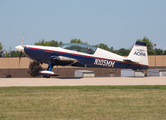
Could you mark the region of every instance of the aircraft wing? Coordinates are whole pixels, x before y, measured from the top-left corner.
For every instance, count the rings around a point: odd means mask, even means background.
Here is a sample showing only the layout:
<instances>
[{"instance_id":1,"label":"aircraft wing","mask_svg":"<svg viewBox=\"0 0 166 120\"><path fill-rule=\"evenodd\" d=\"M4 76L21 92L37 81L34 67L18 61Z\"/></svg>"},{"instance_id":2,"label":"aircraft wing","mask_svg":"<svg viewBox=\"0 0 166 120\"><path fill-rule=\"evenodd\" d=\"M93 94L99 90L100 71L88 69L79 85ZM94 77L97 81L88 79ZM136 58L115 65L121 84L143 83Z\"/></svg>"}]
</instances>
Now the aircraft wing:
<instances>
[{"instance_id":1,"label":"aircraft wing","mask_svg":"<svg viewBox=\"0 0 166 120\"><path fill-rule=\"evenodd\" d=\"M51 62L52 63L55 65L66 66L74 66L83 67L84 65L77 60L72 58L61 56L50 56L49 59Z\"/></svg>"}]
</instances>

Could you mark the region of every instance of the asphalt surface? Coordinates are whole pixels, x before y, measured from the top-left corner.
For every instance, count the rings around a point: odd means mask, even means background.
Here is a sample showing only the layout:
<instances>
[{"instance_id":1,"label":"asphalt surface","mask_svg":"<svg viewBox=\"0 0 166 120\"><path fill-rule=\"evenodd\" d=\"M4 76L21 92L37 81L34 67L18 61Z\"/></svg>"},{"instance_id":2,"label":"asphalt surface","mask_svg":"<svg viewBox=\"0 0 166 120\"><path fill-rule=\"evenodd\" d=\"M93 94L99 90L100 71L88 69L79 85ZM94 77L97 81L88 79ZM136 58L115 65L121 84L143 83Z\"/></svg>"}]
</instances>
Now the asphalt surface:
<instances>
[{"instance_id":1,"label":"asphalt surface","mask_svg":"<svg viewBox=\"0 0 166 120\"><path fill-rule=\"evenodd\" d=\"M166 85L166 77L96 77L92 78L0 78L0 87L18 86L81 86L103 85Z\"/></svg>"}]
</instances>

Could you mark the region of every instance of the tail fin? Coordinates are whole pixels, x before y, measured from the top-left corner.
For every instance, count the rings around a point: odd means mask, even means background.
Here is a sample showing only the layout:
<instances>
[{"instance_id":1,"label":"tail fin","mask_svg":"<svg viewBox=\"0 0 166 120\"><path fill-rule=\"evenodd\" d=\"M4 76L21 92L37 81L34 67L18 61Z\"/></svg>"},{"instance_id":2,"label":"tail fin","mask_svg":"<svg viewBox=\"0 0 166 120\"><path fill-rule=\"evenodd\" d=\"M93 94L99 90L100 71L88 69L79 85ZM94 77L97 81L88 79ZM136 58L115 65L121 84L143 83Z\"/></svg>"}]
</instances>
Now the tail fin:
<instances>
[{"instance_id":1,"label":"tail fin","mask_svg":"<svg viewBox=\"0 0 166 120\"><path fill-rule=\"evenodd\" d=\"M125 61L129 61L137 63L141 65L148 66L148 59L147 48L146 43L140 42L137 41L131 51L129 55L125 60Z\"/></svg>"}]
</instances>

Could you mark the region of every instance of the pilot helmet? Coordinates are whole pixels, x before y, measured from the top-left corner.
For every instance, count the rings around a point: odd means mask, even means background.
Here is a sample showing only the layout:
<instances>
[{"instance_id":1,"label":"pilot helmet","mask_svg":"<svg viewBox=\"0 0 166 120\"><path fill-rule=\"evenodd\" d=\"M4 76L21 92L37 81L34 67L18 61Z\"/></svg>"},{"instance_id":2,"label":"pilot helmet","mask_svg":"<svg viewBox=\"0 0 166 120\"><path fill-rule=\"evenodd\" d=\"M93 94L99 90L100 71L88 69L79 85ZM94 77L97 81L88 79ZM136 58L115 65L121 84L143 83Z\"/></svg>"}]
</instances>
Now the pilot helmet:
<instances>
[{"instance_id":1,"label":"pilot helmet","mask_svg":"<svg viewBox=\"0 0 166 120\"><path fill-rule=\"evenodd\" d=\"M89 46L88 45L87 50L91 50L91 47Z\"/></svg>"}]
</instances>

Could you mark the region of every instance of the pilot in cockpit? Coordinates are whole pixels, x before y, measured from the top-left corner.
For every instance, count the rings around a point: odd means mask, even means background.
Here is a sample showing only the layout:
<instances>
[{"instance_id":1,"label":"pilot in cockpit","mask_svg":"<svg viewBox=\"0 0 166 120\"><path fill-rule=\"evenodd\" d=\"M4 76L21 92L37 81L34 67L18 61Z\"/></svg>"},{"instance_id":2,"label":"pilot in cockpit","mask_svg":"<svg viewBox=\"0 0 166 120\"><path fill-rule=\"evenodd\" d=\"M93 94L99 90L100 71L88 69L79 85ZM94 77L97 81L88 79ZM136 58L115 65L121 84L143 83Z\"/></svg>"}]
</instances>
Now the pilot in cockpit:
<instances>
[{"instance_id":1,"label":"pilot in cockpit","mask_svg":"<svg viewBox=\"0 0 166 120\"><path fill-rule=\"evenodd\" d=\"M87 52L88 54L92 54L92 51L90 46L87 47Z\"/></svg>"}]
</instances>

